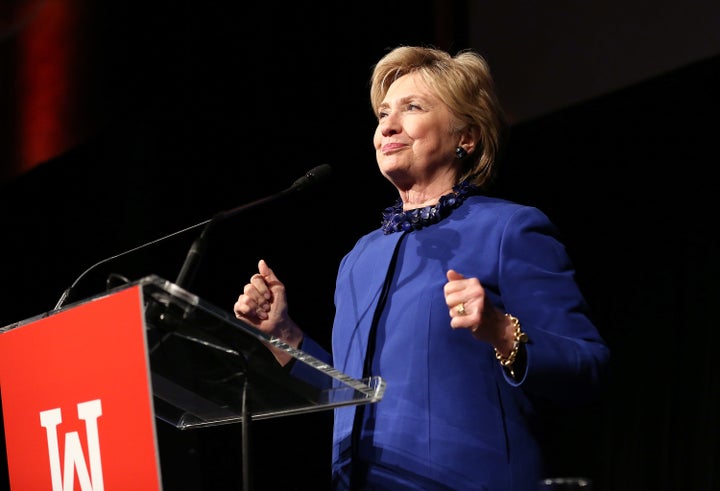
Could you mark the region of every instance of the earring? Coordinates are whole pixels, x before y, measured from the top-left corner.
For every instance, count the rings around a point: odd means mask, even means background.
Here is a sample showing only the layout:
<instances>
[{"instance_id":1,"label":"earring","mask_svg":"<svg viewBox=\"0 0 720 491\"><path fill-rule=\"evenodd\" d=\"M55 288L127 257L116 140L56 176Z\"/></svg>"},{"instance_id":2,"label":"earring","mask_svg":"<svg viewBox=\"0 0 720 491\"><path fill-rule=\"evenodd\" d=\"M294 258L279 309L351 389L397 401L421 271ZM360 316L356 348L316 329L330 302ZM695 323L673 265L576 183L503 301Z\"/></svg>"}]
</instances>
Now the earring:
<instances>
[{"instance_id":1,"label":"earring","mask_svg":"<svg viewBox=\"0 0 720 491\"><path fill-rule=\"evenodd\" d=\"M455 151L457 159L462 159L466 157L468 155L466 150L463 148L459 146L458 146Z\"/></svg>"}]
</instances>

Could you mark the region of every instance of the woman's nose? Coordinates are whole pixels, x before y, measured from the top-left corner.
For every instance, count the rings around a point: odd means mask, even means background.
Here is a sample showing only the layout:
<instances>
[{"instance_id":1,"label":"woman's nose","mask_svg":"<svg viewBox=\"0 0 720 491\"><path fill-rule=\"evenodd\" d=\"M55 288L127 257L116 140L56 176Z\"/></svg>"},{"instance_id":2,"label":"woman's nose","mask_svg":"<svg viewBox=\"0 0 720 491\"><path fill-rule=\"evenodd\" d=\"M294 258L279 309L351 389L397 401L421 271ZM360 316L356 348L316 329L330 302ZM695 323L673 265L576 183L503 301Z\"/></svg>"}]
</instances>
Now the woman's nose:
<instances>
[{"instance_id":1,"label":"woman's nose","mask_svg":"<svg viewBox=\"0 0 720 491\"><path fill-rule=\"evenodd\" d=\"M379 124L382 135L385 136L392 135L401 132L401 126L399 122L399 119L391 114L388 114L381 120Z\"/></svg>"}]
</instances>

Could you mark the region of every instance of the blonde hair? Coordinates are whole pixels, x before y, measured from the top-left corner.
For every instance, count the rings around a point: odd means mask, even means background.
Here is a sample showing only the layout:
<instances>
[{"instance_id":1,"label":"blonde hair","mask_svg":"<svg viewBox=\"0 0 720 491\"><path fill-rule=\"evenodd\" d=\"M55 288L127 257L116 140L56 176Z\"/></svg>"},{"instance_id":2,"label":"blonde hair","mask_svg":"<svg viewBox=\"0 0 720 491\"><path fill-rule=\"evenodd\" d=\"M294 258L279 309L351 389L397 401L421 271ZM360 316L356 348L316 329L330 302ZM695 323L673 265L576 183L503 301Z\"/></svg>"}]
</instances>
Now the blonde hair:
<instances>
[{"instance_id":1,"label":"blonde hair","mask_svg":"<svg viewBox=\"0 0 720 491\"><path fill-rule=\"evenodd\" d=\"M505 126L505 117L494 89L494 84L487 61L479 54L470 50L463 50L452 56L446 52L435 48L412 46L400 46L390 51L374 66L371 79L370 99L375 115L391 84L400 77L409 73L418 72L425 83L453 113L458 124L455 130L459 133L469 129L473 130L477 138L475 151L464 160L457 181L466 179L478 186L487 185L494 175L494 164L499 153Z\"/></svg>"}]
</instances>

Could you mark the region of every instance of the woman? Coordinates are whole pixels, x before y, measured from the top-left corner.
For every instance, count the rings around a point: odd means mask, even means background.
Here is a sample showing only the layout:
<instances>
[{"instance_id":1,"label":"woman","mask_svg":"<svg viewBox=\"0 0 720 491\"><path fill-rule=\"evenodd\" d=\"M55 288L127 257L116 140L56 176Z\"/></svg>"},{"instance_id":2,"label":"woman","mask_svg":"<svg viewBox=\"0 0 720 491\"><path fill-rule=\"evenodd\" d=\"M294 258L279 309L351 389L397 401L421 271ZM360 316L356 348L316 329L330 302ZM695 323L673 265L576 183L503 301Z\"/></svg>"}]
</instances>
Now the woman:
<instances>
[{"instance_id":1,"label":"woman","mask_svg":"<svg viewBox=\"0 0 720 491\"><path fill-rule=\"evenodd\" d=\"M382 227L362 237L340 263L335 292L334 318L331 364L356 379L379 374L388 384L380 403L335 409L332 471L336 489L533 490L544 475L542 448L542 412L592 400L598 394L609 359L609 350L588 316L588 307L575 281L573 266L551 221L538 209L482 195L479 191L492 180L504 120L485 59L469 50L453 56L443 51L422 47L398 47L385 55L373 69L370 97L379 122L373 138L379 170L398 190L399 201L384 211ZM323 350L289 318L283 283L263 260L233 307L237 317L321 359ZM289 354L277 352L276 357L281 364L289 363Z\"/></svg>"}]
</instances>

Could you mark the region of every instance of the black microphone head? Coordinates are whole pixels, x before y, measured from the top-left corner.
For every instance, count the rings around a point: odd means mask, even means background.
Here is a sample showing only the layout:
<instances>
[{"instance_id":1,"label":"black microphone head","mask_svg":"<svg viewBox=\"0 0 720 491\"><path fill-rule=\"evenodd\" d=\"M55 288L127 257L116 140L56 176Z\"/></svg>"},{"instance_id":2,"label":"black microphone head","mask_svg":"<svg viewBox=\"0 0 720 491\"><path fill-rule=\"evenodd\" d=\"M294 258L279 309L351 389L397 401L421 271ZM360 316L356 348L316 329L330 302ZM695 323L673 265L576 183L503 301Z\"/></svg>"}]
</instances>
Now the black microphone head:
<instances>
[{"instance_id":1,"label":"black microphone head","mask_svg":"<svg viewBox=\"0 0 720 491\"><path fill-rule=\"evenodd\" d=\"M324 181L329 177L332 172L331 166L327 164L323 164L310 169L306 174L295 181L290 188L290 190L300 191Z\"/></svg>"}]
</instances>

